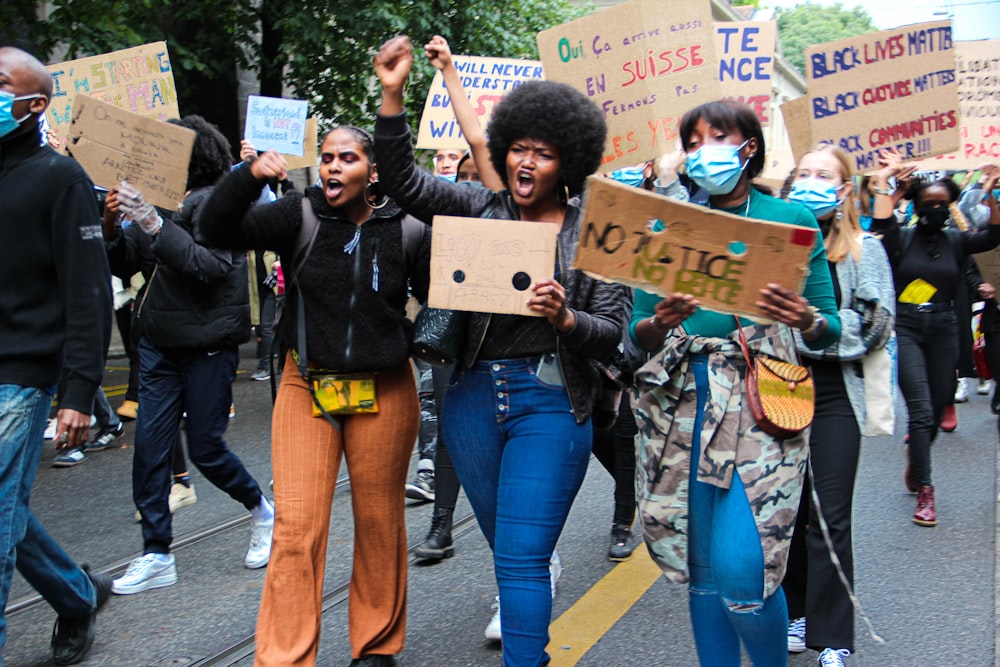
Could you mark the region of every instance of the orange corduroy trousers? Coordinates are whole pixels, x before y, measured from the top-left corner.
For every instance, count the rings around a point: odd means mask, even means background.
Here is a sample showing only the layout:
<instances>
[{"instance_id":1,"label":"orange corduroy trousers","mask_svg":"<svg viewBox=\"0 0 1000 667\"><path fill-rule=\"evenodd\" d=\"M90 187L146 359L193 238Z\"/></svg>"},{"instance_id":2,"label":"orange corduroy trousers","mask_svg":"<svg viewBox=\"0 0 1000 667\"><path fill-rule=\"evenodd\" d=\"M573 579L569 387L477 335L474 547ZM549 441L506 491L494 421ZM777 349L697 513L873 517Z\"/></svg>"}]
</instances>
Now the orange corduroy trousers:
<instances>
[{"instance_id":1,"label":"orange corduroy trousers","mask_svg":"<svg viewBox=\"0 0 1000 667\"><path fill-rule=\"evenodd\" d=\"M322 417L312 417L312 399L307 384L288 357L273 412L272 433L272 459L276 513L271 556L266 575L256 630L256 667L315 665L321 627L322 595L332 501L342 455L347 458L354 523L354 555L349 597L349 632L353 658L371 654L397 654L403 649L406 623L407 547L404 486L410 457L419 427L419 407L411 364L377 374L376 385L379 413L340 416L340 431Z\"/></svg>"}]
</instances>

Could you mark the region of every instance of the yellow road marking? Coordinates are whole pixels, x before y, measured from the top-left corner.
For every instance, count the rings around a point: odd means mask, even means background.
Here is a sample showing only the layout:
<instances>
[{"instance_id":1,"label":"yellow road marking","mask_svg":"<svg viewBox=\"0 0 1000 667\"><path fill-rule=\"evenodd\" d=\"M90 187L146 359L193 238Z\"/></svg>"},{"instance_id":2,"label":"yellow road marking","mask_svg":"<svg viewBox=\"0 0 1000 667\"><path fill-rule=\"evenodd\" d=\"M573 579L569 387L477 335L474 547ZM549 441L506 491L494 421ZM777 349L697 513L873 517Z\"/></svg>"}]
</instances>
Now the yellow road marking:
<instances>
[{"instance_id":1,"label":"yellow road marking","mask_svg":"<svg viewBox=\"0 0 1000 667\"><path fill-rule=\"evenodd\" d=\"M616 566L554 622L550 625L550 641L547 649L551 657L550 667L573 667L590 649L645 593L661 575L661 570L651 559L641 544L630 559Z\"/></svg>"}]
</instances>

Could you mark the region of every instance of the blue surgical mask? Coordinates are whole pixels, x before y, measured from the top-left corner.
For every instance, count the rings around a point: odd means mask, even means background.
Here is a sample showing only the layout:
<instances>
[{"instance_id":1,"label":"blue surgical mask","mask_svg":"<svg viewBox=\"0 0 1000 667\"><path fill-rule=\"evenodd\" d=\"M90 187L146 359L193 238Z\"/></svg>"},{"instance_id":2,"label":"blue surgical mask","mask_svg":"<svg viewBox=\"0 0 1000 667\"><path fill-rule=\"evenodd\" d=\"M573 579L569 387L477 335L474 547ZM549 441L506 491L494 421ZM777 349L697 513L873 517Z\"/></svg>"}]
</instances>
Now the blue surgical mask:
<instances>
[{"instance_id":1,"label":"blue surgical mask","mask_svg":"<svg viewBox=\"0 0 1000 667\"><path fill-rule=\"evenodd\" d=\"M823 218L835 211L840 202L837 192L844 186L837 186L831 182L810 177L795 179L788 195L788 200L803 205L812 212L817 219Z\"/></svg>"},{"instance_id":2,"label":"blue surgical mask","mask_svg":"<svg viewBox=\"0 0 1000 667\"><path fill-rule=\"evenodd\" d=\"M453 173L451 174L438 174L437 177L448 182L455 183L457 179L457 173Z\"/></svg>"},{"instance_id":3,"label":"blue surgical mask","mask_svg":"<svg viewBox=\"0 0 1000 667\"><path fill-rule=\"evenodd\" d=\"M641 188L646 180L645 173L645 165L638 167L628 167L617 170L610 173L610 177L614 180L629 186Z\"/></svg>"},{"instance_id":4,"label":"blue surgical mask","mask_svg":"<svg viewBox=\"0 0 1000 667\"><path fill-rule=\"evenodd\" d=\"M700 187L705 190L711 195L722 195L732 192L748 163L742 161L739 152L750 141L748 140L737 146L722 144L706 145L687 155L686 162L687 175Z\"/></svg>"},{"instance_id":5,"label":"blue surgical mask","mask_svg":"<svg viewBox=\"0 0 1000 667\"><path fill-rule=\"evenodd\" d=\"M14 118L13 113L13 102L34 99L41 96L37 94L18 96L6 91L0 91L0 139L17 129L24 120L32 115L29 113L19 119Z\"/></svg>"}]
</instances>

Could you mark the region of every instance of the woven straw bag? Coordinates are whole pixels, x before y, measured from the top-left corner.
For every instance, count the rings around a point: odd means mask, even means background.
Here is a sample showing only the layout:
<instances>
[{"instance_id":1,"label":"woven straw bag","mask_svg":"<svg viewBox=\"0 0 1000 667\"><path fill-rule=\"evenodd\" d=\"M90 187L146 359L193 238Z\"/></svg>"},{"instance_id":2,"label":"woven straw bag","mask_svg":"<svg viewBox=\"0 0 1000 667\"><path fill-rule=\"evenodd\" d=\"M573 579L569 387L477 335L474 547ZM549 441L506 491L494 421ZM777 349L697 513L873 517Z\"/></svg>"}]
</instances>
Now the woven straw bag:
<instances>
[{"instance_id":1,"label":"woven straw bag","mask_svg":"<svg viewBox=\"0 0 1000 667\"><path fill-rule=\"evenodd\" d=\"M758 426L766 433L778 439L787 439L797 435L810 426L814 413L814 384L808 369L802 366L762 356L753 357L750 353L742 327L737 319L741 348L747 364L745 395L750 404L751 411Z\"/></svg>"}]
</instances>

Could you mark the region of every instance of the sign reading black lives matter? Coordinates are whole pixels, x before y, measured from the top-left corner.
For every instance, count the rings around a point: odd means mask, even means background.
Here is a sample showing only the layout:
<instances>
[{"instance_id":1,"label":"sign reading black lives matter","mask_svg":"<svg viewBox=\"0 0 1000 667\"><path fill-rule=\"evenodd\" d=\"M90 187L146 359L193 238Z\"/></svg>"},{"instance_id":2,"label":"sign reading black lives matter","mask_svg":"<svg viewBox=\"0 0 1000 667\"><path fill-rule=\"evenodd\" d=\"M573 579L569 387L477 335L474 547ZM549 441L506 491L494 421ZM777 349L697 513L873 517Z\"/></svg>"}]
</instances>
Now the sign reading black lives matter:
<instances>
[{"instance_id":1,"label":"sign reading black lives matter","mask_svg":"<svg viewBox=\"0 0 1000 667\"><path fill-rule=\"evenodd\" d=\"M587 194L582 216L582 226L574 267L598 278L621 283L663 296L676 292L688 293L699 299L703 307L717 311L742 315L762 322L769 319L754 303L760 299L759 290L769 283L778 283L800 293L808 272L809 259L816 240L817 229L751 219L679 201L618 183L606 178L592 176L588 178Z\"/></svg>"}]
</instances>

